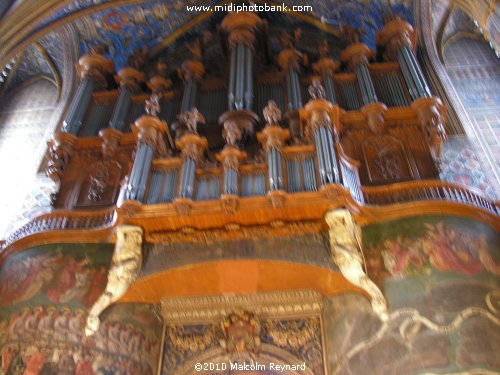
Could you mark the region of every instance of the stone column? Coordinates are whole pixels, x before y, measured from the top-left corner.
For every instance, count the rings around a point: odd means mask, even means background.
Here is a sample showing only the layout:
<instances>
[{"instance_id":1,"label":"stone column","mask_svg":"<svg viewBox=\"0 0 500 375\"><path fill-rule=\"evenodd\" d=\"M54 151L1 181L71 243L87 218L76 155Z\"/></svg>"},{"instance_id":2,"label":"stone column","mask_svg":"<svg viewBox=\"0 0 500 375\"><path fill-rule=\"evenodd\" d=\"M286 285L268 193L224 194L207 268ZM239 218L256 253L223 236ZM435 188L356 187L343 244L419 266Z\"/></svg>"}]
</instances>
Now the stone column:
<instances>
[{"instance_id":1,"label":"stone column","mask_svg":"<svg viewBox=\"0 0 500 375\"><path fill-rule=\"evenodd\" d=\"M137 119L133 128L133 132L137 135L138 142L132 170L129 176L125 194L125 200L135 200L141 202L143 201L152 161L156 154L160 156L165 155L166 151L163 135L167 133L167 126L166 122L160 120L157 116L159 112L159 105L160 95L153 95L146 103L146 109L147 115L144 115Z\"/></svg>"},{"instance_id":2,"label":"stone column","mask_svg":"<svg viewBox=\"0 0 500 375\"><path fill-rule=\"evenodd\" d=\"M386 23L383 29L378 32L377 37L377 45L384 47L384 59L391 61L397 60L399 64L410 94L412 100L424 97L431 97L430 90L416 58L414 53L417 42L417 33L410 24L399 17L397 17Z\"/></svg>"},{"instance_id":3,"label":"stone column","mask_svg":"<svg viewBox=\"0 0 500 375\"><path fill-rule=\"evenodd\" d=\"M268 105L264 110L264 115L267 123L265 127L261 132L257 133L257 139L262 145L267 155L269 189L269 193L272 203L275 207L282 205L285 197L283 177L282 155L281 150L286 141L290 138L290 130L281 128L277 123L281 120L281 112L277 107L276 102L270 101Z\"/></svg>"},{"instance_id":4,"label":"stone column","mask_svg":"<svg viewBox=\"0 0 500 375\"><path fill-rule=\"evenodd\" d=\"M129 67L121 69L115 77L116 81L120 86L117 100L115 104L111 118L109 122L109 127L120 131L124 131L125 123L130 106L132 97L132 95L137 94L141 92L141 86L145 81L146 77L144 73L136 69Z\"/></svg>"},{"instance_id":5,"label":"stone column","mask_svg":"<svg viewBox=\"0 0 500 375\"><path fill-rule=\"evenodd\" d=\"M340 183L340 179L337 159L334 146L339 137L341 130L341 126L339 117L341 110L338 106L333 104L325 99L325 92L319 80L315 79L309 89L312 98L300 112L300 119L306 124L305 135L304 139L314 140L321 182L322 185ZM334 140L334 134L336 141Z\"/></svg>"},{"instance_id":6,"label":"stone column","mask_svg":"<svg viewBox=\"0 0 500 375\"><path fill-rule=\"evenodd\" d=\"M355 72L362 96L362 103L367 104L375 102L378 102L378 100L368 68L368 60L373 57L374 53L368 46L362 43L356 42L349 45L341 54L341 60L345 63L347 63L349 69Z\"/></svg>"},{"instance_id":7,"label":"stone column","mask_svg":"<svg viewBox=\"0 0 500 375\"><path fill-rule=\"evenodd\" d=\"M77 70L81 80L64 121L63 124L63 131L77 136L83 124L84 117L92 100L92 93L97 89L103 89L107 88L108 76L114 72L114 65L112 61L99 54L91 53L82 56L78 61Z\"/></svg>"},{"instance_id":8,"label":"stone column","mask_svg":"<svg viewBox=\"0 0 500 375\"><path fill-rule=\"evenodd\" d=\"M231 52L230 73L228 99L228 110L244 110L251 111L253 107L253 63L254 45L257 31L262 24L262 20L253 12L240 12L238 13L229 13L223 20L221 24L222 28L228 35L228 44Z\"/></svg>"}]
</instances>

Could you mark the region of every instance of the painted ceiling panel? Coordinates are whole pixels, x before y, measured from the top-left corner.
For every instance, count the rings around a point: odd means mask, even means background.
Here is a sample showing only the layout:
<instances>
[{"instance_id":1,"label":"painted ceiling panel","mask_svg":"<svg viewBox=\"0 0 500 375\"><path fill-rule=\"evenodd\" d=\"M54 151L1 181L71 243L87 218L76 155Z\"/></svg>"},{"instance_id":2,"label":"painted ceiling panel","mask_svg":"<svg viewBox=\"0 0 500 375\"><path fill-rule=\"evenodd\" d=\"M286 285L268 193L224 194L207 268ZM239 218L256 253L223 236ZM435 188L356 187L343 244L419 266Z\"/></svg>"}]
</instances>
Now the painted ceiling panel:
<instances>
[{"instance_id":1,"label":"painted ceiling panel","mask_svg":"<svg viewBox=\"0 0 500 375\"><path fill-rule=\"evenodd\" d=\"M51 29L51 24L65 19L82 11L90 12L74 21L82 37L82 51L87 51L91 44L104 44L108 46L109 56L113 56L117 70L125 66L129 55L146 45L150 50L164 43L166 38L174 39L186 30L199 27L210 13L188 11L185 5L213 5L221 2L214 0L209 1L191 0L184 1L176 0L162 0L138 1L133 4L118 6L116 4L130 3L126 0L117 1L103 0L75 0L44 19L36 26L35 30L47 29L52 31L39 41L61 73L63 61L60 41L57 36ZM341 25L351 24L363 30L362 40L372 48L375 48L375 37L377 30L383 27L383 19L390 7L393 13L401 13L406 20L413 24L413 0L329 0L285 0L284 4L290 7L294 5L311 5L313 10L301 13L298 18L323 23L334 29L339 29ZM32 53L27 56L26 66L43 68L36 55ZM92 13L91 8L99 5L99 9ZM281 4L281 2L265 1L269 4ZM264 3L264 0L254 0L258 3Z\"/></svg>"},{"instance_id":2,"label":"painted ceiling panel","mask_svg":"<svg viewBox=\"0 0 500 375\"><path fill-rule=\"evenodd\" d=\"M38 48L33 45L31 45L26 51L19 64L16 70L14 75L11 79L9 83L9 87L15 87L20 84L34 77L39 76L44 76L49 77L53 79L53 74L50 66L43 55Z\"/></svg>"}]
</instances>

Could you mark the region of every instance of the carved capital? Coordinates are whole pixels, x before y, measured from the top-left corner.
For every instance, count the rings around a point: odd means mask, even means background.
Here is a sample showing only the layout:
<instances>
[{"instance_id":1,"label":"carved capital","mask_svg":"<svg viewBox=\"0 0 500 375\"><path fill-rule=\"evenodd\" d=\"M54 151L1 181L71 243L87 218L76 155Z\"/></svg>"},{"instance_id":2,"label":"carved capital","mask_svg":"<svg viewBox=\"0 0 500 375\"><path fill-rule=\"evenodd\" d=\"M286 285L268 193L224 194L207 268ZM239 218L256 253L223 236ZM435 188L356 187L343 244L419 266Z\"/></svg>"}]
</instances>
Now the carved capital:
<instances>
[{"instance_id":1,"label":"carved capital","mask_svg":"<svg viewBox=\"0 0 500 375\"><path fill-rule=\"evenodd\" d=\"M220 200L222 210L228 215L232 215L235 213L238 208L239 204L239 197L235 195L225 194L226 195L221 195Z\"/></svg>"},{"instance_id":2,"label":"carved capital","mask_svg":"<svg viewBox=\"0 0 500 375\"><path fill-rule=\"evenodd\" d=\"M45 171L47 176L57 183L59 183L66 168L70 160L74 145L78 137L66 132L59 132L54 134L51 140L47 141L48 149L48 153L47 157L48 161L47 166Z\"/></svg>"},{"instance_id":3,"label":"carved capital","mask_svg":"<svg viewBox=\"0 0 500 375\"><path fill-rule=\"evenodd\" d=\"M200 81L203 77L205 70L204 66L202 62L198 60L187 60L182 64L180 69L178 70L179 76L183 81L188 81L192 79L196 81Z\"/></svg>"},{"instance_id":4,"label":"carved capital","mask_svg":"<svg viewBox=\"0 0 500 375\"><path fill-rule=\"evenodd\" d=\"M123 133L115 129L110 128L106 128L99 131L99 135L102 139L102 155L104 160L112 159L117 152L120 142L121 136L122 138Z\"/></svg>"},{"instance_id":5,"label":"carved capital","mask_svg":"<svg viewBox=\"0 0 500 375\"><path fill-rule=\"evenodd\" d=\"M384 113L388 110L384 103L369 103L361 108L361 112L366 116L368 126L373 133L378 134L382 134L385 130L385 124Z\"/></svg>"},{"instance_id":6,"label":"carved capital","mask_svg":"<svg viewBox=\"0 0 500 375\"><path fill-rule=\"evenodd\" d=\"M113 61L99 54L85 54L80 58L76 67L80 79L87 79L91 81L96 83L98 87L103 89L107 87L107 80L106 76L113 74L115 70Z\"/></svg>"},{"instance_id":7,"label":"carved capital","mask_svg":"<svg viewBox=\"0 0 500 375\"><path fill-rule=\"evenodd\" d=\"M385 48L384 57L388 60L396 60L397 51L401 48L406 46L415 51L417 44L417 33L411 25L400 18L397 18L386 23L385 27L377 33L376 44Z\"/></svg>"},{"instance_id":8,"label":"carved capital","mask_svg":"<svg viewBox=\"0 0 500 375\"><path fill-rule=\"evenodd\" d=\"M448 139L444 125L446 113L446 108L439 97L431 97L429 98L420 98L414 101L411 105L412 109L417 113L420 124L426 135L432 156L436 162L439 162L441 157L442 143Z\"/></svg>"},{"instance_id":9,"label":"carved capital","mask_svg":"<svg viewBox=\"0 0 500 375\"><path fill-rule=\"evenodd\" d=\"M361 229L355 222L349 211L345 209L337 209L326 214L325 219L329 227L330 246L333 262L338 266L341 273L349 282L362 289L370 296L373 310L382 320L388 320L387 303L383 294L374 282L366 275L363 265L363 259L361 245Z\"/></svg>"},{"instance_id":10,"label":"carved capital","mask_svg":"<svg viewBox=\"0 0 500 375\"><path fill-rule=\"evenodd\" d=\"M263 148L266 152L273 148L279 150L282 148L286 141L290 139L290 131L281 127L277 125L267 125L261 132L257 133L257 137L258 141L262 144Z\"/></svg>"},{"instance_id":11,"label":"carved capital","mask_svg":"<svg viewBox=\"0 0 500 375\"><path fill-rule=\"evenodd\" d=\"M162 94L164 97L168 95L167 91L171 90L172 85L172 81L171 80L166 78L159 75L155 75L147 82L147 86L153 94Z\"/></svg>"},{"instance_id":12,"label":"carved capital","mask_svg":"<svg viewBox=\"0 0 500 375\"><path fill-rule=\"evenodd\" d=\"M141 84L145 82L146 78L144 73L136 69L130 67L126 67L121 69L115 77L115 81L122 87L126 87L131 93L135 94L141 92Z\"/></svg>"},{"instance_id":13,"label":"carved capital","mask_svg":"<svg viewBox=\"0 0 500 375\"><path fill-rule=\"evenodd\" d=\"M368 60L370 60L374 55L374 51L372 50L366 45L362 43L354 43L349 45L346 49L341 52L341 58L342 62L346 63L349 70L354 70L358 65L363 64L368 64Z\"/></svg>"},{"instance_id":14,"label":"carved capital","mask_svg":"<svg viewBox=\"0 0 500 375\"><path fill-rule=\"evenodd\" d=\"M100 323L99 316L109 305L115 302L124 295L130 286L136 279L140 271L142 264L142 228L136 226L126 225L122 225L117 228L117 239L110 268L108 274L107 284L103 293L94 304L90 310L85 330L87 336L92 335L97 332Z\"/></svg>"},{"instance_id":15,"label":"carved capital","mask_svg":"<svg viewBox=\"0 0 500 375\"><path fill-rule=\"evenodd\" d=\"M137 138L139 143L144 143L151 147L156 156L166 156L167 154L166 146L163 137L164 134L168 133L167 123L154 116L148 115L143 115L135 121L135 123L132 129Z\"/></svg>"},{"instance_id":16,"label":"carved capital","mask_svg":"<svg viewBox=\"0 0 500 375\"><path fill-rule=\"evenodd\" d=\"M193 133L187 133L178 140L176 140L176 147L181 150L182 156L184 158L190 158L198 162L200 161L205 151L208 147L208 142L206 138Z\"/></svg>"},{"instance_id":17,"label":"carved capital","mask_svg":"<svg viewBox=\"0 0 500 375\"><path fill-rule=\"evenodd\" d=\"M223 164L224 169L232 169L238 172L240 163L247 159L247 153L238 149L237 147L231 146L225 146L221 152L216 155L216 159Z\"/></svg>"},{"instance_id":18,"label":"carved capital","mask_svg":"<svg viewBox=\"0 0 500 375\"><path fill-rule=\"evenodd\" d=\"M330 58L324 57L322 58L312 65L314 72L321 75L332 76L340 67L340 63Z\"/></svg>"},{"instance_id":19,"label":"carved capital","mask_svg":"<svg viewBox=\"0 0 500 375\"><path fill-rule=\"evenodd\" d=\"M246 46L253 50L256 37L255 35L257 31L262 24L262 20L258 16L258 15L252 12L242 12L234 13L232 12L227 14L222 21L221 24L222 29L228 34L228 40L229 48L232 49L241 44Z\"/></svg>"},{"instance_id":20,"label":"carved capital","mask_svg":"<svg viewBox=\"0 0 500 375\"><path fill-rule=\"evenodd\" d=\"M340 120L340 115L343 111L341 108L324 99L312 99L299 111L300 118L303 123L305 123L305 127L303 137L311 142L314 137L314 131L321 127L333 128L334 134L338 138L342 131L342 126Z\"/></svg>"}]
</instances>

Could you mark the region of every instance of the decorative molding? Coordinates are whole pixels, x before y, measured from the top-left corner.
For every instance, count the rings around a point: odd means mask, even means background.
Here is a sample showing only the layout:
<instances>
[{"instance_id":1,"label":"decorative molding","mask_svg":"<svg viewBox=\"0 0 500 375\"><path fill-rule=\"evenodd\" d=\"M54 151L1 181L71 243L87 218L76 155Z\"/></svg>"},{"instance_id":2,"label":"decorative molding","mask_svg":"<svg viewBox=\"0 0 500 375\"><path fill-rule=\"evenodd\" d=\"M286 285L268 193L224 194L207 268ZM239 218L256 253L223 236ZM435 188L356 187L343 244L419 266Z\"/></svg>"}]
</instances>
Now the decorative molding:
<instances>
[{"instance_id":1,"label":"decorative molding","mask_svg":"<svg viewBox=\"0 0 500 375\"><path fill-rule=\"evenodd\" d=\"M161 313L166 323L191 323L214 322L222 321L227 315L238 309L252 311L262 319L269 317L275 319L320 314L323 307L322 297L318 292L311 290L298 290L296 291L290 291L266 293L247 295L233 295L206 297L174 298L166 298L161 301Z\"/></svg>"}]
</instances>

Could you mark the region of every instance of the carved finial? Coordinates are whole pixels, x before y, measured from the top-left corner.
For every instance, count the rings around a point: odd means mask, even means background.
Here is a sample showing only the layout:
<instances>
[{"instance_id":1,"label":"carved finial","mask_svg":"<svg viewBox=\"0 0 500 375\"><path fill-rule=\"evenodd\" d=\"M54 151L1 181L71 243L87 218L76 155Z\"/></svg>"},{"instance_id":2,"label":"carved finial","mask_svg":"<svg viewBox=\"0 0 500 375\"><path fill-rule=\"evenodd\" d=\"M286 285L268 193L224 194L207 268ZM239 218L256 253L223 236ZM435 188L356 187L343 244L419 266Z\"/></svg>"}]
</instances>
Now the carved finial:
<instances>
[{"instance_id":1,"label":"carved finial","mask_svg":"<svg viewBox=\"0 0 500 375\"><path fill-rule=\"evenodd\" d=\"M325 90L321 82L318 78L314 78L308 88L308 91L312 99L325 99L326 95Z\"/></svg>"},{"instance_id":2,"label":"carved finial","mask_svg":"<svg viewBox=\"0 0 500 375\"><path fill-rule=\"evenodd\" d=\"M157 117L160 112L160 100L162 96L160 93L153 93L150 97L150 98L145 101L145 110L147 114L153 116Z\"/></svg>"},{"instance_id":3,"label":"carved finial","mask_svg":"<svg viewBox=\"0 0 500 375\"><path fill-rule=\"evenodd\" d=\"M180 122L186 126L188 131L194 133L194 134L198 134L197 129L197 124L200 123L204 124L205 122L203 115L200 113L196 107L194 107L190 110L179 115L179 118Z\"/></svg>"},{"instance_id":4,"label":"carved finial","mask_svg":"<svg viewBox=\"0 0 500 375\"><path fill-rule=\"evenodd\" d=\"M327 39L325 38L319 43L318 50L320 57L328 57L329 52L330 50Z\"/></svg>"},{"instance_id":5,"label":"carved finial","mask_svg":"<svg viewBox=\"0 0 500 375\"><path fill-rule=\"evenodd\" d=\"M345 43L346 41L346 44L359 43L361 39L362 29L360 28L355 28L352 24L348 24L347 27L340 23L340 30L342 34L342 38Z\"/></svg>"},{"instance_id":6,"label":"carved finial","mask_svg":"<svg viewBox=\"0 0 500 375\"><path fill-rule=\"evenodd\" d=\"M269 100L267 105L263 110L263 115L268 125L269 124L279 124L282 118L282 113L277 104L274 100Z\"/></svg>"}]
</instances>

